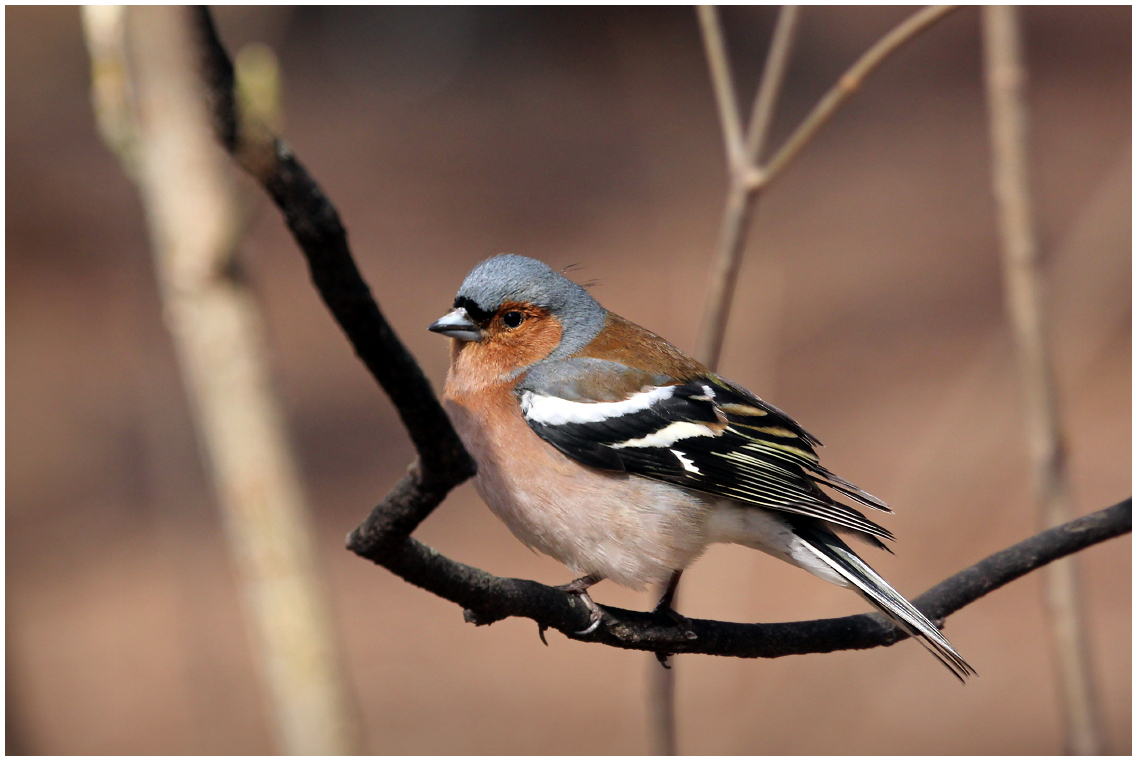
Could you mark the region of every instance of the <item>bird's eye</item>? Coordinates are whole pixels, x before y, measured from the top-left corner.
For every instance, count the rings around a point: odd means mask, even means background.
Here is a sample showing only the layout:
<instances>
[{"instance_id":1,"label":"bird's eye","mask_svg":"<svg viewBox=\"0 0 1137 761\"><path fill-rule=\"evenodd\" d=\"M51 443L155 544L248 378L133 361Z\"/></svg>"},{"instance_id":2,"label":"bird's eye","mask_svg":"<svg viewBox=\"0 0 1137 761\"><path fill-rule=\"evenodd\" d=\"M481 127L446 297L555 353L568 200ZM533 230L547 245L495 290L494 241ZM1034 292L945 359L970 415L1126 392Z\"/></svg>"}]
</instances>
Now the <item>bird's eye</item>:
<instances>
[{"instance_id":1,"label":"bird's eye","mask_svg":"<svg viewBox=\"0 0 1137 761\"><path fill-rule=\"evenodd\" d=\"M513 329L519 327L524 320L524 316L521 312L515 311L511 311L504 314L502 318L503 324L508 328Z\"/></svg>"}]
</instances>

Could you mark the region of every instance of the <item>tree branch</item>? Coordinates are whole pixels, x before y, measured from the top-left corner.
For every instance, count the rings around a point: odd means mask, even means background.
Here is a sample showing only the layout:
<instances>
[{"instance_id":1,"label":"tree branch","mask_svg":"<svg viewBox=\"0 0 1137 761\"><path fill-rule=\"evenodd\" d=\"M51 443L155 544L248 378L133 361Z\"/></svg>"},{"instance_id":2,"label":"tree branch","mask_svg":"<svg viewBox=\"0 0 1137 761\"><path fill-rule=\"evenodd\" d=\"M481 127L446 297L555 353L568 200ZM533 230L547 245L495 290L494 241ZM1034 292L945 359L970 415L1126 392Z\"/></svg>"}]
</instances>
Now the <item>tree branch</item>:
<instances>
[{"instance_id":1,"label":"tree branch","mask_svg":"<svg viewBox=\"0 0 1137 761\"><path fill-rule=\"evenodd\" d=\"M96 73L96 114L111 147L120 155L138 190L146 216L165 322L173 342L196 432L214 490L248 625L254 660L259 670L277 751L290 754L355 754L364 750L357 706L345 674L310 525L310 513L279 402L272 389L261 313L234 259L243 216L231 182L232 168L213 140L196 63L199 47L190 27L191 12L182 6L88 6L83 13Z\"/></svg>"},{"instance_id":2,"label":"tree branch","mask_svg":"<svg viewBox=\"0 0 1137 761\"><path fill-rule=\"evenodd\" d=\"M730 182L717 254L710 277L703 318L696 346L696 355L711 371L717 369L743 251L746 229L755 210L758 192L750 190L750 178L754 176L767 139L776 104L788 64L799 13L798 6L786 5L780 9L754 101L743 144L742 129L724 36L716 9L711 6L699 6L698 14L726 144ZM650 709L654 750L660 754L677 755L675 708L675 673L666 658L660 658L665 668L650 671ZM673 605L677 589L672 587ZM662 595L666 586L661 585L658 591Z\"/></svg>"},{"instance_id":3,"label":"tree branch","mask_svg":"<svg viewBox=\"0 0 1137 761\"><path fill-rule=\"evenodd\" d=\"M713 89L718 110L727 158L732 174L745 166L743 129L731 72L731 68L716 6L703 5L696 8L711 77Z\"/></svg>"},{"instance_id":4,"label":"tree branch","mask_svg":"<svg viewBox=\"0 0 1137 761\"><path fill-rule=\"evenodd\" d=\"M1033 218L1029 173L1026 86L1027 74L1016 7L999 5L982 8L985 70L992 151L992 179L1002 247L1005 306L1014 336L1023 403L1023 417L1041 526L1056 526L1069 519L1073 512L1064 433L1050 354L1043 296L1045 279L1041 266ZM1100 712L1096 700L1076 566L1072 561L1051 566L1046 575L1046 596L1066 729L1066 751L1079 755L1101 754Z\"/></svg>"},{"instance_id":5,"label":"tree branch","mask_svg":"<svg viewBox=\"0 0 1137 761\"><path fill-rule=\"evenodd\" d=\"M958 6L930 6L914 14L889 32L860 57L837 81L766 164L759 163L773 107L788 60L797 11L788 5L780 14L754 106L745 146L725 44L714 7L700 6L698 12L728 155L729 185L704 312L696 344L696 357L713 370L719 362L747 232L761 193L793 160L813 137L882 62L911 39L953 11Z\"/></svg>"},{"instance_id":6,"label":"tree branch","mask_svg":"<svg viewBox=\"0 0 1137 761\"><path fill-rule=\"evenodd\" d=\"M747 130L746 145L746 156L751 165L757 166L767 139L776 103L781 90L792 46L800 9L794 5L785 5L780 10L753 106Z\"/></svg>"},{"instance_id":7,"label":"tree branch","mask_svg":"<svg viewBox=\"0 0 1137 761\"><path fill-rule=\"evenodd\" d=\"M882 38L857 60L838 80L757 175L754 180L755 185L760 187L768 185L794 158L849 97L856 92L867 77L894 52L932 25L960 6L928 6L907 19Z\"/></svg>"},{"instance_id":8,"label":"tree branch","mask_svg":"<svg viewBox=\"0 0 1137 761\"><path fill-rule=\"evenodd\" d=\"M569 638L631 649L753 658L772 658L792 655L889 646L908 636L878 612L825 620L770 624L745 624L692 619L690 624L698 639L688 640L672 621L645 613L601 606L605 614L604 624L590 636L573 635L588 623L588 615L581 604L566 623L563 618L565 597L571 608L576 598L535 582L484 576L470 579L487 594L484 604L465 596L453 601L478 611L475 622L483 625L510 616L529 617L541 625L559 629ZM1131 498L1114 506L1041 533L997 553L952 576L913 600L917 608L934 620L940 620L1002 586L1057 559L1132 530ZM484 573L456 563L455 573ZM433 554L439 561L452 562Z\"/></svg>"},{"instance_id":9,"label":"tree branch","mask_svg":"<svg viewBox=\"0 0 1137 761\"><path fill-rule=\"evenodd\" d=\"M237 111L232 63L221 44L207 8L199 7L195 15L202 55L203 75L208 87L215 131L224 146L263 186L283 213L287 224L304 253L316 288L368 370L388 394L411 438L420 459L408 475L349 537L349 548L362 554L373 550L395 531L409 534L435 508L452 488L473 475L477 470L439 404L429 380L386 321L354 261L337 211L287 145L263 126L242 119Z\"/></svg>"},{"instance_id":10,"label":"tree branch","mask_svg":"<svg viewBox=\"0 0 1137 761\"><path fill-rule=\"evenodd\" d=\"M758 200L759 189L754 180L761 175L757 162L764 146L784 74L787 68L798 11L797 6L786 6L780 11L754 104L744 146L733 84L724 39L716 10L709 6L699 6L698 13L724 134L728 158L729 188L703 315L694 355L711 370L717 370L748 228Z\"/></svg>"},{"instance_id":11,"label":"tree branch","mask_svg":"<svg viewBox=\"0 0 1137 761\"><path fill-rule=\"evenodd\" d=\"M258 134L241 126L232 95L232 67L217 37L207 10L197 15L207 82L211 85L217 136L240 163L260 180L282 211L308 262L318 290L367 367L388 393L408 429L420 458L360 527L349 536L348 548L416 585L465 608L467 620L482 625L513 616L528 617L544 628L555 628L571 638L629 649L755 658L890 645L906 636L880 615L868 614L828 620L773 624L746 624L691 620L697 639L689 641L670 619L661 620L648 613L604 607L605 625L586 637L572 633L586 628L590 616L578 597L533 581L498 577L450 559L408 536L453 487L475 472L473 466L420 369L387 324L351 258L345 234L334 208L285 145L274 136L259 146L243 136ZM930 617L942 618L1004 584L1055 559L1131 531L1131 499L1043 533L999 553L950 578L913 602Z\"/></svg>"}]
</instances>

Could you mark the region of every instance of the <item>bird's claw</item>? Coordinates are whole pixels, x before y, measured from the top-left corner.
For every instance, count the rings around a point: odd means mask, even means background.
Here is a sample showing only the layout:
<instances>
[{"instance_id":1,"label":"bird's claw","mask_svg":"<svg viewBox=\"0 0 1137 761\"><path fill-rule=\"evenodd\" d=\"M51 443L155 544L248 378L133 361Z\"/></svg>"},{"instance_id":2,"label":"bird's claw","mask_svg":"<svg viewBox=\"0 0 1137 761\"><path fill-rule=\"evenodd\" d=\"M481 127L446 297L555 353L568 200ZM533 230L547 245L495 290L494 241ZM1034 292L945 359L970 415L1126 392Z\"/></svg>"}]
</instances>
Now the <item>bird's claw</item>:
<instances>
[{"instance_id":1,"label":"bird's claw","mask_svg":"<svg viewBox=\"0 0 1137 761\"><path fill-rule=\"evenodd\" d=\"M654 609L653 613L658 616L665 616L671 620L681 631L684 638L688 640L693 640L697 639L697 635L693 630L690 620L680 614L670 606L662 603Z\"/></svg>"},{"instance_id":2,"label":"bird's claw","mask_svg":"<svg viewBox=\"0 0 1137 761\"><path fill-rule=\"evenodd\" d=\"M593 633L599 626L602 620L603 614L600 608L591 598L587 592L588 587L598 582L601 578L589 575L555 588L576 596L583 602L590 614L590 624L586 629L573 633L577 636L583 636Z\"/></svg>"},{"instance_id":3,"label":"bird's claw","mask_svg":"<svg viewBox=\"0 0 1137 761\"><path fill-rule=\"evenodd\" d=\"M602 612L598 605L594 602L586 592L578 592L577 595L585 605L590 614L590 624L586 629L574 633L578 636L584 636L592 633L600 626L603 616Z\"/></svg>"}]
</instances>

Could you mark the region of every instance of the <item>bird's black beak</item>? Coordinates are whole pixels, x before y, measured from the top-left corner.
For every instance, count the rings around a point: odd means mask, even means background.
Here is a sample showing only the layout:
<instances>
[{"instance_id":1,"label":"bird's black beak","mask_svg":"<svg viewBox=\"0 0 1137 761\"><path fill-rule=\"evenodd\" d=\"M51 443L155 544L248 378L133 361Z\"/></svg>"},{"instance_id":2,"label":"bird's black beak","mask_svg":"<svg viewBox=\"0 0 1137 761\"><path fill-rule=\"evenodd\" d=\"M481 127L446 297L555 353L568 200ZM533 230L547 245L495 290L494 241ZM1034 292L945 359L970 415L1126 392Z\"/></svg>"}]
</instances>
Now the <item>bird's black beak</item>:
<instances>
[{"instance_id":1,"label":"bird's black beak","mask_svg":"<svg viewBox=\"0 0 1137 761\"><path fill-rule=\"evenodd\" d=\"M447 314L429 326L427 330L464 341L481 341L484 335L482 330L469 316L465 308L457 307Z\"/></svg>"}]
</instances>

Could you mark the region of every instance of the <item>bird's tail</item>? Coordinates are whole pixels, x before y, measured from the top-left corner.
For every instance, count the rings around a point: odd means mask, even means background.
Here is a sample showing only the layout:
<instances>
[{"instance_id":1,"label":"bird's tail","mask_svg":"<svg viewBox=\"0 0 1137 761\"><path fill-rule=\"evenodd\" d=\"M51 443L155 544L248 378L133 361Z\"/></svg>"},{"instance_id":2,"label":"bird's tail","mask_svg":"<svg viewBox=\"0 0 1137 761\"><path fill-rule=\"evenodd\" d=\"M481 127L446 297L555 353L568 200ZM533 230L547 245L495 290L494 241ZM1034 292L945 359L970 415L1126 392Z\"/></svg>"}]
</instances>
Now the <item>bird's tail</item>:
<instances>
[{"instance_id":1,"label":"bird's tail","mask_svg":"<svg viewBox=\"0 0 1137 761\"><path fill-rule=\"evenodd\" d=\"M803 522L795 522L795 533L818 559L847 581L873 605L886 614L937 658L962 682L968 676L976 673L930 620L894 589L837 536L823 526L807 525Z\"/></svg>"}]
</instances>

